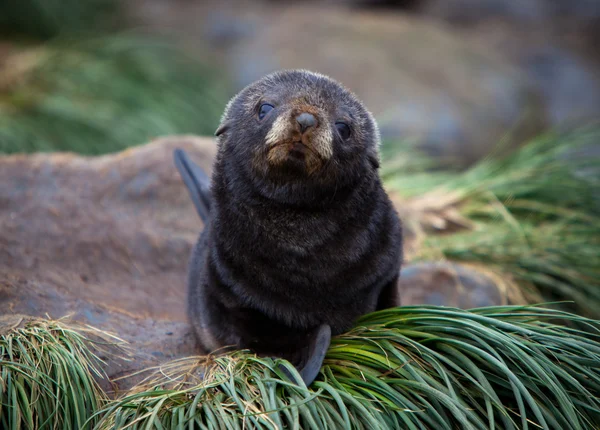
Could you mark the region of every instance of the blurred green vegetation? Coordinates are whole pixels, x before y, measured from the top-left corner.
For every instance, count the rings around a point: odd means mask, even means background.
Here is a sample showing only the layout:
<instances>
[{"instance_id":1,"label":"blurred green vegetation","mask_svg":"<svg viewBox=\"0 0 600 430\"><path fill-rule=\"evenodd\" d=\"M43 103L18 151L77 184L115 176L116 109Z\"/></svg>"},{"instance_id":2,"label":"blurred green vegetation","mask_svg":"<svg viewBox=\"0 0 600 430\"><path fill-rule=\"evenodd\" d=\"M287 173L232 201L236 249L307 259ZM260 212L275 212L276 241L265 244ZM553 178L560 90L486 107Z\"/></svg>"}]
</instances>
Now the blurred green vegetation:
<instances>
[{"instance_id":1,"label":"blurred green vegetation","mask_svg":"<svg viewBox=\"0 0 600 430\"><path fill-rule=\"evenodd\" d=\"M101 32L108 29L118 27L121 21L120 9L123 4L116 0L5 0L0 3L0 36L6 36L29 39L48 39L63 34Z\"/></svg>"},{"instance_id":2,"label":"blurred green vegetation","mask_svg":"<svg viewBox=\"0 0 600 430\"><path fill-rule=\"evenodd\" d=\"M4 59L0 58L0 153L47 151L72 151L84 154L99 154L117 151L129 146L140 144L160 135L187 134L212 135L216 129L224 106L229 96L227 81L221 72L200 63L164 40L122 31L114 31L115 23L122 21L117 2L111 0L65 1L26 0L9 2L0 7L0 27L5 35L10 34L12 52Z\"/></svg>"},{"instance_id":3,"label":"blurred green vegetation","mask_svg":"<svg viewBox=\"0 0 600 430\"><path fill-rule=\"evenodd\" d=\"M15 67L24 69L0 90L0 152L8 153L42 151L73 151L85 154L98 154L117 151L129 146L144 143L157 136L190 133L210 136L216 130L223 107L227 100L226 83L210 68L200 65L166 44L124 36L107 36L81 41L57 41L21 54L22 58L15 58Z\"/></svg>"}]
</instances>

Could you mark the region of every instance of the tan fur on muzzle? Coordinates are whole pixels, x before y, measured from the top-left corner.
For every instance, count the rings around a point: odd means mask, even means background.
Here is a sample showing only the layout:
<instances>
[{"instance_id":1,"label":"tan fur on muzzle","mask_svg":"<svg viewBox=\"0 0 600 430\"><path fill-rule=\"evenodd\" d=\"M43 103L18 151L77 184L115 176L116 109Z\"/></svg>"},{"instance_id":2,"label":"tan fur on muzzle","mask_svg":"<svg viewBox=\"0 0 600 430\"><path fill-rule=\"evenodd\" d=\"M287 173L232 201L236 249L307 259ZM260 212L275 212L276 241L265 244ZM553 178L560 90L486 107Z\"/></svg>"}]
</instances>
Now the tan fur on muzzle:
<instances>
[{"instance_id":1,"label":"tan fur on muzzle","mask_svg":"<svg viewBox=\"0 0 600 430\"><path fill-rule=\"evenodd\" d=\"M303 134L300 133L298 125L295 120L296 114L290 110L280 115L274 122L265 139L265 143L269 147L268 156L269 163L276 165L285 162L289 155L290 151L296 142L302 142L306 148L305 157L306 169L309 174L314 172L320 168L324 163L332 157L333 153L333 136L328 121L316 112L314 108L305 107L294 111L313 113L319 120L319 125Z\"/></svg>"}]
</instances>

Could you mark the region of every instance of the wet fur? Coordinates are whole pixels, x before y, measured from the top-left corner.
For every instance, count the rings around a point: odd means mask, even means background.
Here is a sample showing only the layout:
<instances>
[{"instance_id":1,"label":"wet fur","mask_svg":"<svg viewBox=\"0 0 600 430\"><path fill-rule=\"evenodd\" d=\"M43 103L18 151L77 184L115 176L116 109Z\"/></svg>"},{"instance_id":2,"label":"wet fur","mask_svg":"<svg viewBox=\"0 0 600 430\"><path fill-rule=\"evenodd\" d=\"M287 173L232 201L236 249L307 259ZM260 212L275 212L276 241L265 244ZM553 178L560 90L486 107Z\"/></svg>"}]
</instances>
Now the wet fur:
<instances>
[{"instance_id":1,"label":"wet fur","mask_svg":"<svg viewBox=\"0 0 600 430\"><path fill-rule=\"evenodd\" d=\"M382 186L378 173L378 132L373 118L353 95L329 78L304 71L285 71L268 76L243 90L228 105L218 131L218 153L212 174L210 212L204 229L193 251L189 273L188 314L201 344L207 352L226 346L251 349L260 354L286 358L301 366L309 357L308 350L318 328L328 324L333 335L347 331L359 316L378 309L397 305L396 284L400 268L402 239L400 221ZM265 142L273 124L292 103L300 98L303 104L320 108L320 127L328 127L321 136L331 135L328 148L320 140L321 150L313 148L321 163L314 170L300 162L268 159L273 147ZM352 122L352 138L343 142L333 126L338 117L350 118ZM255 111L263 99L276 104L276 109L260 122Z\"/></svg>"}]
</instances>

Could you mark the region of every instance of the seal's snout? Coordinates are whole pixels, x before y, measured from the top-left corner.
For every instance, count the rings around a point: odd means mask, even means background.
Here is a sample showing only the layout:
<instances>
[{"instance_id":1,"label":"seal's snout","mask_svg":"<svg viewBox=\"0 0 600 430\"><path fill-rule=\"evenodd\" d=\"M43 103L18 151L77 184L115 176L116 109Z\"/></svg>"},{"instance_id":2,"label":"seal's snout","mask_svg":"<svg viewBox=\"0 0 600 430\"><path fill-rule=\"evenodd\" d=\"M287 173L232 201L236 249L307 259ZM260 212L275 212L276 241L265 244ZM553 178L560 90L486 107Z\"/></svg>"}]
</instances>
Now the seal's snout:
<instances>
[{"instance_id":1,"label":"seal's snout","mask_svg":"<svg viewBox=\"0 0 600 430\"><path fill-rule=\"evenodd\" d=\"M326 161L330 159L333 153L333 136L326 110L305 103L295 102L279 107L279 115L274 119L268 132L265 137L266 151L268 161L270 166L282 166L293 167L295 172L301 170L305 173L312 174L324 166Z\"/></svg>"},{"instance_id":2,"label":"seal's snout","mask_svg":"<svg viewBox=\"0 0 600 430\"><path fill-rule=\"evenodd\" d=\"M296 120L300 127L301 133L303 133L310 128L318 126L318 122L314 115L310 114L312 113L305 112L297 116Z\"/></svg>"}]
</instances>

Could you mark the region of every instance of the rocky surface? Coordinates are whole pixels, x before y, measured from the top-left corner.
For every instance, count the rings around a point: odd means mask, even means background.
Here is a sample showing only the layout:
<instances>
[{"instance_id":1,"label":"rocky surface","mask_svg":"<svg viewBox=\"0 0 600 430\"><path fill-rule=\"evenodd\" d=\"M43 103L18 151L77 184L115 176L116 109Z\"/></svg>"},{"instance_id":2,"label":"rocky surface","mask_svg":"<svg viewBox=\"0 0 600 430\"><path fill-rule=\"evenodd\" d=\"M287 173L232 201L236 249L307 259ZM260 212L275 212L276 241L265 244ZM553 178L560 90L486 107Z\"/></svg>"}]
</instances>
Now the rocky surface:
<instances>
[{"instance_id":1,"label":"rocky surface","mask_svg":"<svg viewBox=\"0 0 600 430\"><path fill-rule=\"evenodd\" d=\"M511 286L502 282L497 275L482 272L478 269L463 265L447 262L418 262L420 263L409 264L402 269L399 284L399 290L403 306L424 304L429 305L455 307L465 309L480 307L524 303L523 296Z\"/></svg>"},{"instance_id":2,"label":"rocky surface","mask_svg":"<svg viewBox=\"0 0 600 430\"><path fill-rule=\"evenodd\" d=\"M202 226L172 161L172 150L177 147L184 148L204 169L210 170L215 145L211 139L184 137L164 139L114 155L90 158L67 154L16 155L0 158L0 313L17 313L55 318L71 315L74 319L114 333L131 343L137 357L132 363L111 362L108 372L113 377L171 358L194 353L194 343L187 326L184 303L186 270L190 250Z\"/></svg>"},{"instance_id":3,"label":"rocky surface","mask_svg":"<svg viewBox=\"0 0 600 430\"><path fill-rule=\"evenodd\" d=\"M0 314L22 314L37 317L59 318L69 315L75 320L113 333L129 343L134 353L132 361L108 360L107 374L113 379L168 360L196 353L195 342L188 326L185 313L185 282L189 253L202 227L172 160L174 148L184 148L198 164L209 172L215 151L213 139L186 136L161 139L117 154L98 157L83 157L71 154L50 154L16 155L0 157ZM420 263L403 268L400 286L402 304L406 305L423 303L466 307L507 303L504 292L495 288L490 278L459 266ZM411 231L412 222L406 220L406 248L414 256L419 236ZM125 389L140 378L120 379L115 389ZM410 211L403 207L402 214L424 213L422 209Z\"/></svg>"}]
</instances>

